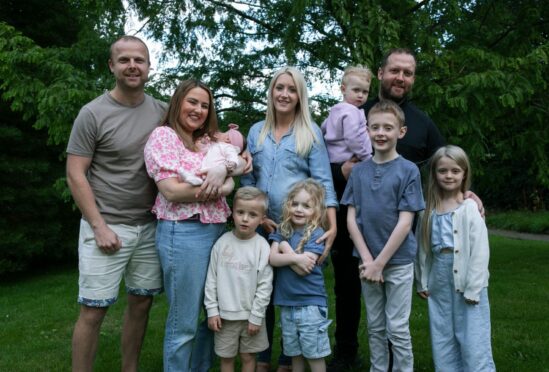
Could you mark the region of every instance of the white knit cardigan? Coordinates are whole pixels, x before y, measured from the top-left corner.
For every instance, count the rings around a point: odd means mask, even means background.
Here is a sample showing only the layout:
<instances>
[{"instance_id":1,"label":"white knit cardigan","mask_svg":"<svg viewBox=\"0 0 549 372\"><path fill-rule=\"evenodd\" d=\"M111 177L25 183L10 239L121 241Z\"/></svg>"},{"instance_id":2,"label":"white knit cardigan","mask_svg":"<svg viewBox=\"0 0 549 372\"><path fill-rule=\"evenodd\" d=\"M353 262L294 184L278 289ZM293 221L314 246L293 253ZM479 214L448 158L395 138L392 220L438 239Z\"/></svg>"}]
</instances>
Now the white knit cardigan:
<instances>
[{"instance_id":1,"label":"white knit cardigan","mask_svg":"<svg viewBox=\"0 0 549 372\"><path fill-rule=\"evenodd\" d=\"M466 299L479 302L481 289L488 286L489 273L488 269L489 255L488 233L485 223L478 210L477 204L472 199L466 199L461 207L452 212L452 218L454 238L454 252L453 273L456 292L462 293ZM429 276L432 264L432 252L431 247L427 250L422 247L421 228L421 222L422 212L416 231L416 235L418 242L418 252L415 262L415 276L417 292L429 291L428 284Z\"/></svg>"}]
</instances>

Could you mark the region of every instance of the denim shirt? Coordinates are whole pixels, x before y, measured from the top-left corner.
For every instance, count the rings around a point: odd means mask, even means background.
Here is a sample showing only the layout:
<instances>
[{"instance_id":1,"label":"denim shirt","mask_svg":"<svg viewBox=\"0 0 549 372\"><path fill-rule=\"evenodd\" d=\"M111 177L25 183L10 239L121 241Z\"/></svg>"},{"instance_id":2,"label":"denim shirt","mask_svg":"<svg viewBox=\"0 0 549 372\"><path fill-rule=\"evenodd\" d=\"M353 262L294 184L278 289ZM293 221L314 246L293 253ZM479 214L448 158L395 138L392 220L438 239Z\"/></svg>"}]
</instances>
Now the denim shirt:
<instances>
[{"instance_id":1,"label":"denim shirt","mask_svg":"<svg viewBox=\"0 0 549 372\"><path fill-rule=\"evenodd\" d=\"M291 129L283 136L277 145L272 132L268 134L260 147L257 143L264 121L252 125L247 137L247 145L253 159L253 171L246 175L242 176L240 182L242 186L255 186L267 194L269 202L268 217L277 223L281 221L283 202L293 184L310 177L318 181L325 187L326 197L326 207L337 207L338 205L333 183L328 155L320 129L316 124L312 127L319 141L314 143L307 157L303 158L297 154L293 129Z\"/></svg>"}]
</instances>

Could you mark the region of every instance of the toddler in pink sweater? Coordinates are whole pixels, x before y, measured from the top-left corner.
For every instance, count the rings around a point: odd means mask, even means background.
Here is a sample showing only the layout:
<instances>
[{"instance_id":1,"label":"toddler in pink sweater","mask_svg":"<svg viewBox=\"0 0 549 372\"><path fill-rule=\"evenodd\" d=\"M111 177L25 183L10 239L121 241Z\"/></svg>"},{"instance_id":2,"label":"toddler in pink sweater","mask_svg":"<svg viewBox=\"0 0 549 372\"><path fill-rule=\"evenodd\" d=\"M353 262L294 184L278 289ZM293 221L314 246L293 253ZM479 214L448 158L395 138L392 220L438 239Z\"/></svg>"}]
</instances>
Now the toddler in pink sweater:
<instances>
[{"instance_id":1,"label":"toddler in pink sweater","mask_svg":"<svg viewBox=\"0 0 549 372\"><path fill-rule=\"evenodd\" d=\"M321 127L330 159L330 163L342 163L353 158L359 161L366 160L370 158L372 154L372 149L370 140L366 130L366 120L364 112L360 107L365 103L368 97L371 79L371 73L369 69L360 65L355 66L350 66L345 69L342 80L341 91L343 95L343 101L337 104L331 108L329 116L324 122Z\"/></svg>"}]
</instances>

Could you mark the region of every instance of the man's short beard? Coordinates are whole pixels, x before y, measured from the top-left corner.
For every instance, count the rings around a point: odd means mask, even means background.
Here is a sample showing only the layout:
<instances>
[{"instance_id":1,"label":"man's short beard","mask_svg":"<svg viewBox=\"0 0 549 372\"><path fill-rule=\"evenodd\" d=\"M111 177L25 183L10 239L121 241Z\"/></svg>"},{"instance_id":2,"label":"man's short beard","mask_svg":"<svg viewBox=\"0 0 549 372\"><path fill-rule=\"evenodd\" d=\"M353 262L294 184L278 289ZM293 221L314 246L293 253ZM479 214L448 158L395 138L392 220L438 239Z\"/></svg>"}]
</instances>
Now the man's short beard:
<instances>
[{"instance_id":1,"label":"man's short beard","mask_svg":"<svg viewBox=\"0 0 549 372\"><path fill-rule=\"evenodd\" d=\"M402 103L400 102L404 101L411 91L411 88L410 90L405 92L401 97L396 97L390 94L390 87L388 90L384 88L383 83L380 83L379 88L379 98L382 99L389 99L397 103Z\"/></svg>"}]
</instances>

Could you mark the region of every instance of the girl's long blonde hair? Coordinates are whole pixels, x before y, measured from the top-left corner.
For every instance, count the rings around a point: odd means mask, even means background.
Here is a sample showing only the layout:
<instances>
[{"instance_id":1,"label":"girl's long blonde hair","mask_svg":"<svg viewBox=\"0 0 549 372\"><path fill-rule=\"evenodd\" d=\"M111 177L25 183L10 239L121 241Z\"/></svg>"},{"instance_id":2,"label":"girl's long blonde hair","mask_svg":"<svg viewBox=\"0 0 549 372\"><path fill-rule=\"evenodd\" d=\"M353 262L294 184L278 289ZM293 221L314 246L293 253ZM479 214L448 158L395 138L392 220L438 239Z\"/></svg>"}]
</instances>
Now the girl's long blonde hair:
<instances>
[{"instance_id":1,"label":"girl's long blonde hair","mask_svg":"<svg viewBox=\"0 0 549 372\"><path fill-rule=\"evenodd\" d=\"M326 228L326 208L324 203L325 197L325 191L323 186L317 181L311 178L295 183L285 199L282 211L282 221L279 228L282 235L288 239L294 234L294 227L291 221L291 207L293 200L299 192L303 190L309 194L311 198L311 202L314 212L310 219L307 223L304 230L302 238L295 249L295 252L300 253L303 251L304 244L309 240L314 230L319 227Z\"/></svg>"},{"instance_id":2,"label":"girl's long blonde hair","mask_svg":"<svg viewBox=\"0 0 549 372\"><path fill-rule=\"evenodd\" d=\"M460 189L463 194L470 188L471 180L471 170L469 158L463 149L454 145L448 145L438 149L431 158L429 164L428 179L425 193L426 207L421 220L420 234L423 249L427 250L431 250L431 224L432 212L440 206L442 201L443 192L437 181L436 174L438 163L442 157L447 157L455 161L460 168L464 171L464 176Z\"/></svg>"},{"instance_id":3,"label":"girl's long blonde hair","mask_svg":"<svg viewBox=\"0 0 549 372\"><path fill-rule=\"evenodd\" d=\"M276 125L276 113L273 98L273 92L277 79L283 74L289 75L294 81L298 96L298 102L295 109L295 118L292 127L294 132L297 154L302 157L306 157L309 153L314 143L318 143L319 139L312 128L314 124L312 120L309 108L307 88L305 80L301 72L295 68L290 66L286 66L278 70L274 75L270 82L268 90L267 109L265 123L259 135L258 142L258 146L261 146L269 133L273 133Z\"/></svg>"}]
</instances>

